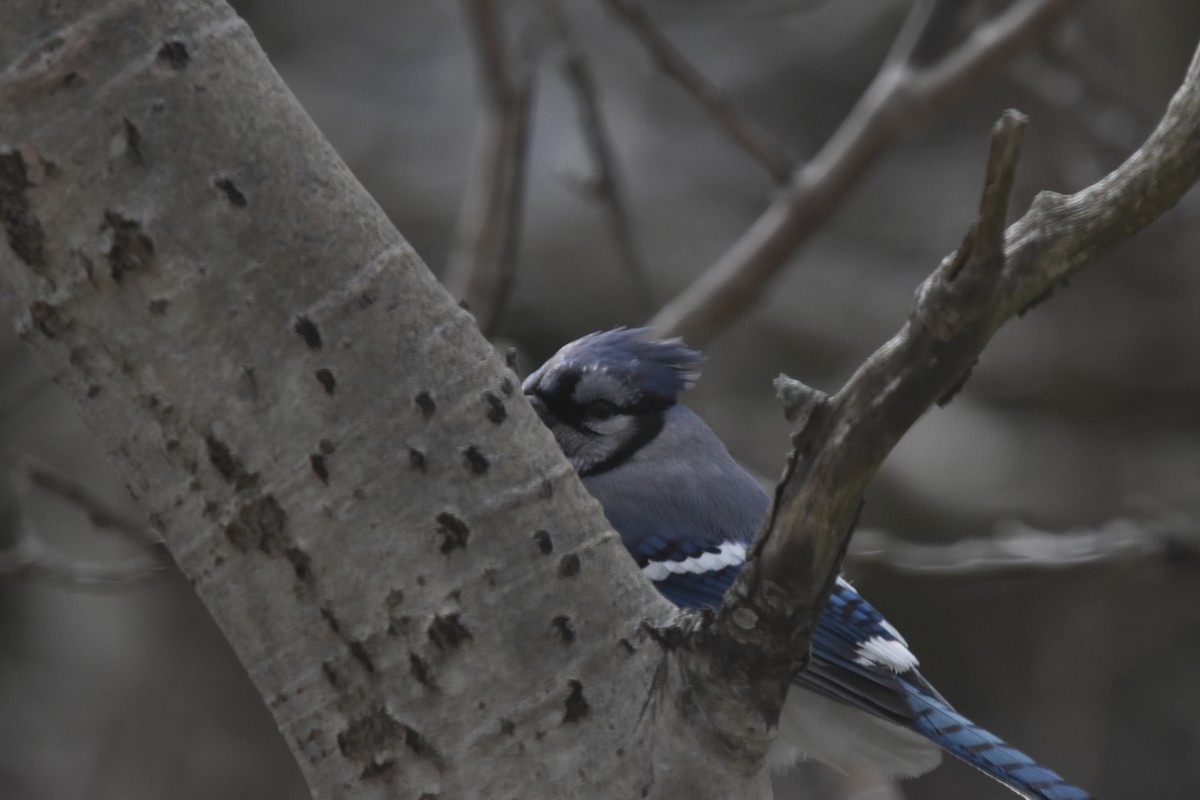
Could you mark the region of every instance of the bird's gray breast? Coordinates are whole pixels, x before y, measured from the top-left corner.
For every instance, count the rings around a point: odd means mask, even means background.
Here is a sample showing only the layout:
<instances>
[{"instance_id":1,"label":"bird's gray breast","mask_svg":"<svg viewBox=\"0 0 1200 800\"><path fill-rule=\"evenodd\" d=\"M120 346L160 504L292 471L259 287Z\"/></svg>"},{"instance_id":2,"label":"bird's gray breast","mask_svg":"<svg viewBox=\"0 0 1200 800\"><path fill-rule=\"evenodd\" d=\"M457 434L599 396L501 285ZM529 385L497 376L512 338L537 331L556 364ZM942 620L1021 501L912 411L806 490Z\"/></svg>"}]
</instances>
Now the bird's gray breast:
<instances>
[{"instance_id":1,"label":"bird's gray breast","mask_svg":"<svg viewBox=\"0 0 1200 800\"><path fill-rule=\"evenodd\" d=\"M585 487L602 505L611 524L621 534L627 547L636 554L642 541L651 536L715 545L728 541L750 542L767 507L769 498L755 480L734 461L716 435L690 409L677 405L667 411L660 433L613 469L583 479Z\"/></svg>"}]
</instances>

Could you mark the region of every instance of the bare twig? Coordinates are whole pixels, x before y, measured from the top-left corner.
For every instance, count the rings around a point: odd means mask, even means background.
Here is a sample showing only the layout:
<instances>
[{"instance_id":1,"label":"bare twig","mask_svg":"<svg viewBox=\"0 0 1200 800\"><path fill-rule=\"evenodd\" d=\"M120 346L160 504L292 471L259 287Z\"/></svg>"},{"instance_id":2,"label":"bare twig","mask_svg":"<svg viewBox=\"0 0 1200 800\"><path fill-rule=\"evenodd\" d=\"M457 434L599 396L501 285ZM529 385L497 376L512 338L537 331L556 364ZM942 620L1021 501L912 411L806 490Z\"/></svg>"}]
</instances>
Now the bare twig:
<instances>
[{"instance_id":1,"label":"bare twig","mask_svg":"<svg viewBox=\"0 0 1200 800\"><path fill-rule=\"evenodd\" d=\"M1200 563L1200 527L1185 528L1161 522L1115 519L1094 530L1053 533L1015 522L1003 523L992 537L967 539L947 544L910 543L882 530L860 530L855 533L847 554L847 562L899 573L932 577L965 577L1052 572L1105 568L1116 564L1175 563Z\"/></svg>"},{"instance_id":2,"label":"bare twig","mask_svg":"<svg viewBox=\"0 0 1200 800\"><path fill-rule=\"evenodd\" d=\"M486 335L493 330L512 287L523 203L534 82L536 73L537 43L525 25L511 43L507 34L504 15L518 12L493 0L465 0L466 17L477 55L478 71L483 87L482 108L469 177L455 234L455 243L448 259L443 279L448 289L464 301L475 315L480 328Z\"/></svg>"},{"instance_id":3,"label":"bare twig","mask_svg":"<svg viewBox=\"0 0 1200 800\"><path fill-rule=\"evenodd\" d=\"M964 43L934 64L915 67L907 58L922 39L922 26L935 18L925 3L916 4L883 66L845 121L811 162L795 173L788 191L775 200L751 228L705 273L659 311L650 323L662 336L682 336L692 346L701 347L756 304L768 283L782 270L806 239L829 217L878 157L904 134L927 121L967 94L984 75L1002 65L1074 0L1020 0L1001 15L975 31Z\"/></svg>"},{"instance_id":4,"label":"bare twig","mask_svg":"<svg viewBox=\"0 0 1200 800\"><path fill-rule=\"evenodd\" d=\"M795 167L795 159L754 121L729 102L717 87L701 74L655 25L638 0L603 0L604 4L625 23L647 49L658 67L694 97L737 144L762 165L777 183L783 184L789 180Z\"/></svg>"},{"instance_id":5,"label":"bare twig","mask_svg":"<svg viewBox=\"0 0 1200 800\"><path fill-rule=\"evenodd\" d=\"M648 313L654 309L653 293L648 281L646 270L634 241L632 228L624 203L615 157L601 113L596 84L589 65L571 30L559 0L542 0L546 15L555 34L563 46L563 71L578 108L581 131L591 159L593 171L586 185L590 195L599 201L603 208L621 260L633 290L635 303L642 313Z\"/></svg>"},{"instance_id":6,"label":"bare twig","mask_svg":"<svg viewBox=\"0 0 1200 800\"><path fill-rule=\"evenodd\" d=\"M811 404L803 427L793 435L794 447L768 516L713 625L699 634L722 639L708 668L744 674L784 688L796 670L803 667L815 620L832 584L858 515L865 487L895 443L933 402L943 399L964 381L976 359L1000 325L1045 296L1056 284L1102 252L1130 236L1170 209L1200 176L1200 48L1156 131L1127 161L1102 180L1072 196L1041 193L1028 213L1004 232L1004 216L1025 120L1016 112L1006 112L994 130L979 216L956 253L947 256L921 287L909 319L900 332L869 358L834 397Z\"/></svg>"}]
</instances>

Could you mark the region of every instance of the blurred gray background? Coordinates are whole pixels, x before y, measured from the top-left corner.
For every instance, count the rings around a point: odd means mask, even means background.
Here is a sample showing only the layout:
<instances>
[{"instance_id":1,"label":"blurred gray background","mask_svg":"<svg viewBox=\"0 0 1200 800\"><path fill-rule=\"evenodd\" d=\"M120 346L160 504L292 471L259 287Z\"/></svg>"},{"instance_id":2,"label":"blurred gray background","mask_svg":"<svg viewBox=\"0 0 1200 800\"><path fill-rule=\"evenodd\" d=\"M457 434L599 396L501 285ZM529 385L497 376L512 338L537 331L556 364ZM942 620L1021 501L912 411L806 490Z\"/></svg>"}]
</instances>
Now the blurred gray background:
<instances>
[{"instance_id":1,"label":"blurred gray background","mask_svg":"<svg viewBox=\"0 0 1200 800\"><path fill-rule=\"evenodd\" d=\"M999 334L958 399L924 418L891 456L868 495L862 525L911 542L947 543L1026 526L1056 532L1092 530L1123 519L1135 530L1195 529L1200 511L1200 199L1194 190L1174 211ZM1039 189L1074 192L1118 165L1153 128L1200 38L1200 6L1192 0L1092 0L957 105L889 152L827 225L795 258L764 304L707 347L707 369L689 401L747 466L771 479L782 469L788 433L769 382L781 370L830 392L905 321L915 287L960 240L977 204L989 128L1003 108L1018 107L1031 117L1013 205L1016 217ZM906 634L930 679L964 712L1104 799L1192 800L1200 795L1200 570L1192 552L1169 548L1166 557L1119 558L1094 567L920 577L861 562L848 565L859 588ZM0 796L7 798L303 798L304 786L255 691L183 579L171 575L105 591L50 579L0 575ZM450 252L478 117L476 70L459 3L429 0L242 0L235 2L286 81L345 160L437 274ZM765 172L715 128L691 98L654 68L638 43L593 0L565 0L570 23L595 73L655 303L666 302L716 259L763 210L774 189ZM679 0L649 4L661 28L711 80L801 159L812 155L843 118L874 74L910 4L896 0L820 2ZM566 341L593 330L644 321L598 207L573 187L590 168L554 47L548 47L539 72L515 290L498 325L498 341L520 347L525 372ZM58 392L7 330L0 331L0 467L32 454L134 515L121 484ZM22 504L42 540L74 560L119 562L137 553L130 543L94 532L83 512L42 491ZM954 763L899 788L910 800L1001 800L1009 792ZM886 786L856 790L858 779L807 769L781 790L816 798L895 797ZM1 538L16 524L12 493L0 497Z\"/></svg>"}]
</instances>

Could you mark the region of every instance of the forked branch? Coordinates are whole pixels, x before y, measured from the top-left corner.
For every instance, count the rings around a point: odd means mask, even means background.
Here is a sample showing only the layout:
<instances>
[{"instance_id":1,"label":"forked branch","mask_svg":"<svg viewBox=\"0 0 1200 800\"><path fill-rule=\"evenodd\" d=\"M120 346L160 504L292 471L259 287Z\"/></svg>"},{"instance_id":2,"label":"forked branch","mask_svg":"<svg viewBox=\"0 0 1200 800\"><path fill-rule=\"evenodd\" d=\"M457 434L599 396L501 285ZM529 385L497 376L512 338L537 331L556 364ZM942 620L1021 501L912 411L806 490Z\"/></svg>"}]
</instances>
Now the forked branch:
<instances>
[{"instance_id":1,"label":"forked branch","mask_svg":"<svg viewBox=\"0 0 1200 800\"><path fill-rule=\"evenodd\" d=\"M948 255L918 290L911 317L901 331L866 361L837 394L827 399L786 384L788 401L805 403L784 478L777 488L772 510L716 621L716 634L745 645L719 649L723 656L744 652L741 671L783 685L803 664L814 622L840 565L868 482L897 441L933 403L947 399L962 383L998 326L1043 297L1060 281L1169 210L1200 176L1200 49L1158 128L1138 151L1103 180L1071 196L1042 193L1025 216L1004 232L1004 219L1025 121L1017 112L1006 112L994 130L979 216L956 253Z\"/></svg>"}]
</instances>

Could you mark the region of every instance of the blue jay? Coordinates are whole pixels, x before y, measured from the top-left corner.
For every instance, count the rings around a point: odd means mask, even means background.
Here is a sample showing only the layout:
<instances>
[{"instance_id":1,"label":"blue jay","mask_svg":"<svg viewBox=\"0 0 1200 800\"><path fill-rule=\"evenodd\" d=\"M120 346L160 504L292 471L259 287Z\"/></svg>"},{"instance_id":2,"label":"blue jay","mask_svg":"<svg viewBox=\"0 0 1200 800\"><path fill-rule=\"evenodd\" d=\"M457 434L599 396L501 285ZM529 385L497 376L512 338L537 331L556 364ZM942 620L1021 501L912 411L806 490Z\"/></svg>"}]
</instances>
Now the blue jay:
<instances>
[{"instance_id":1,"label":"blue jay","mask_svg":"<svg viewBox=\"0 0 1200 800\"><path fill-rule=\"evenodd\" d=\"M678 340L653 341L646 329L619 329L591 334L566 345L524 381L523 390L644 574L666 598L682 608L719 607L745 556L770 500L760 485L732 459L723 444L699 417L678 402L679 394L696 380L701 356ZM892 776L913 777L935 768L946 750L1031 800L1091 800L1089 795L957 713L917 670L918 662L900 633L848 583L839 577L815 628L810 666L798 674L783 709L768 762L778 770L808 757L841 769L865 762Z\"/></svg>"}]
</instances>

